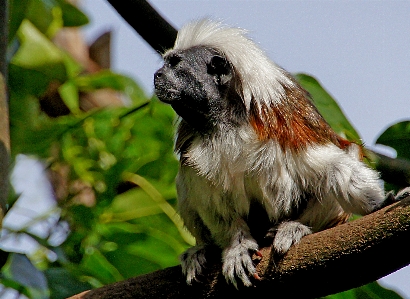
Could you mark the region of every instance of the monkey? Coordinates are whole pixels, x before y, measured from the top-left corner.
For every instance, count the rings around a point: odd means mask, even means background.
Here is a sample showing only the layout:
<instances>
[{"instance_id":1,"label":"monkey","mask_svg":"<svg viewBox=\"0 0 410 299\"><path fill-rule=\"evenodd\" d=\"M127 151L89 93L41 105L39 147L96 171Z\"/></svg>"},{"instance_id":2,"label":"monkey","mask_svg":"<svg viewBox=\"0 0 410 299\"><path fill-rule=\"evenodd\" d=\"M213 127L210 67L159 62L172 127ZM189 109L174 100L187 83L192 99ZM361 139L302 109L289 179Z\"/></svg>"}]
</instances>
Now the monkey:
<instances>
[{"instance_id":1,"label":"monkey","mask_svg":"<svg viewBox=\"0 0 410 299\"><path fill-rule=\"evenodd\" d=\"M188 23L178 33L174 47L163 54L164 64L154 75L155 93L161 101L170 105L180 117L176 135L175 150L181 161L176 179L179 212L187 228L196 239L196 244L181 255L182 268L188 285L199 278L206 262L206 253L213 247L221 248L222 272L226 280L237 287L238 279L246 286L252 286L252 279L260 279L252 259L252 254L260 255L258 242L255 236L272 235L272 251L283 256L292 245L300 241L306 235L346 222L352 214L366 215L384 206L388 200L395 200L408 195L408 191L397 196L385 194L378 172L367 166L361 159L361 146L345 139L335 133L321 115L312 102L309 95L289 73L269 59L256 43L247 36L247 31L240 28L228 27L220 22L205 19Z\"/></svg>"}]
</instances>

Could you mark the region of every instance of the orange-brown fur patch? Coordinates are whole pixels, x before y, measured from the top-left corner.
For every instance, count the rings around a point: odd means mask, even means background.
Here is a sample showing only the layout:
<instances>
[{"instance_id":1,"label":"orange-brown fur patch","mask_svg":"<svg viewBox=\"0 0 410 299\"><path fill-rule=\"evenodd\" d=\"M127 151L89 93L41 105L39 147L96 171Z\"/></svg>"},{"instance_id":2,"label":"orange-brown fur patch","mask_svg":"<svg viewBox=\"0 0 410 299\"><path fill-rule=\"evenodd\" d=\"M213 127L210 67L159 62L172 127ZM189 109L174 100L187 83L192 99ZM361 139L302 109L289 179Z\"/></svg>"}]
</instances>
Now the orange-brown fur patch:
<instances>
[{"instance_id":1,"label":"orange-brown fur patch","mask_svg":"<svg viewBox=\"0 0 410 299\"><path fill-rule=\"evenodd\" d=\"M285 94L284 98L268 106L259 104L254 101L251 102L250 121L260 140L275 139L279 142L283 150L288 149L296 151L303 149L310 144L324 144L331 142L342 148L347 147L350 142L341 138L334 132L323 118L310 100L307 92L301 87L296 85L296 88L291 88L284 86Z\"/></svg>"}]
</instances>

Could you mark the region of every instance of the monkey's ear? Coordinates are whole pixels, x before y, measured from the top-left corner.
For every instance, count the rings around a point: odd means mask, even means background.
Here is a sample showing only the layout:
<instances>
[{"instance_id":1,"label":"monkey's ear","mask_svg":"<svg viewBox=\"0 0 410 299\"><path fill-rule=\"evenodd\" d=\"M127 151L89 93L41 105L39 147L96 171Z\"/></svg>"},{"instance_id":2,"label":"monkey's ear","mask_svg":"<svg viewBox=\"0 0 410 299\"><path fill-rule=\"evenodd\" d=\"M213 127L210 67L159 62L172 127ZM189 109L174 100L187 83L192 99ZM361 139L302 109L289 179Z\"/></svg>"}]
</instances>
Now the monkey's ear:
<instances>
[{"instance_id":1,"label":"monkey's ear","mask_svg":"<svg viewBox=\"0 0 410 299\"><path fill-rule=\"evenodd\" d=\"M231 73L231 66L229 62L223 57L218 55L216 55L211 58L211 60L208 64L207 72L211 75L216 76L217 79L219 84L224 84L226 83L232 78Z\"/></svg>"}]
</instances>

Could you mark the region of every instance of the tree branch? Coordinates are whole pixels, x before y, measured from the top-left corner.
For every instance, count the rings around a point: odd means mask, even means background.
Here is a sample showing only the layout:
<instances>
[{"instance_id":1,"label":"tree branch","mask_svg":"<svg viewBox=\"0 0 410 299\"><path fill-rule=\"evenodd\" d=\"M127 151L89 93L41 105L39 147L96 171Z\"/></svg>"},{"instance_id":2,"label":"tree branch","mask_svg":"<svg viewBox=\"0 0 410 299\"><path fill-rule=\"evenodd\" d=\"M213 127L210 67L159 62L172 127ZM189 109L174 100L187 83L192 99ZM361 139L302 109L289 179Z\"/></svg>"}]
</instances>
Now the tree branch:
<instances>
[{"instance_id":1,"label":"tree branch","mask_svg":"<svg viewBox=\"0 0 410 299\"><path fill-rule=\"evenodd\" d=\"M8 0L0 0L0 228L6 211L6 204L8 196L8 192L10 155L10 145L9 122L7 86L7 56L8 34ZM8 254L4 251L0 251L0 268L4 265L7 259Z\"/></svg>"},{"instance_id":2,"label":"tree branch","mask_svg":"<svg viewBox=\"0 0 410 299\"><path fill-rule=\"evenodd\" d=\"M117 11L136 31L155 51L162 53L166 50L173 47L177 34L177 30L171 25L145 0L124 0L120 1L112 0L107 0Z\"/></svg>"},{"instance_id":3,"label":"tree branch","mask_svg":"<svg viewBox=\"0 0 410 299\"><path fill-rule=\"evenodd\" d=\"M241 295L262 296L268 292L274 292L276 298L314 298L331 294L357 287L376 280L405 266L410 264L410 256L406 245L410 237L410 197L403 201L349 223L344 224L303 238L300 243L292 246L289 252L280 260L272 256L269 248L262 249L263 259L257 266L258 272L262 280L255 283L255 287L240 289ZM182 276L180 266L170 268L130 279L87 292L73 297L77 299L146 298L225 298L232 295L236 291L231 285L227 285L221 274L221 263L209 265L201 282L190 287L186 285Z\"/></svg>"},{"instance_id":4,"label":"tree branch","mask_svg":"<svg viewBox=\"0 0 410 299\"><path fill-rule=\"evenodd\" d=\"M6 85L7 79L7 56L8 34L8 0L0 0L0 211L0 224L6 210L6 203L8 195L8 176L10 144L9 125L8 104L7 89Z\"/></svg>"}]
</instances>

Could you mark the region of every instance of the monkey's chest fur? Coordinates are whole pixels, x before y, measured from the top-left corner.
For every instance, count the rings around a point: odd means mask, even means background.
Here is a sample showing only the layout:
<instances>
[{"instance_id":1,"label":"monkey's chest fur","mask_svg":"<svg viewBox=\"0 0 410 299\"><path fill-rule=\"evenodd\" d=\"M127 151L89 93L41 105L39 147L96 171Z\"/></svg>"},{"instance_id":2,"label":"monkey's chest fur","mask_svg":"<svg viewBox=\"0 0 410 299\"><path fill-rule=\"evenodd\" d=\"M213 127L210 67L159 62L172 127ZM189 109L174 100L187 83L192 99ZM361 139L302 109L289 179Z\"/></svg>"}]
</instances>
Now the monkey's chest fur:
<instances>
[{"instance_id":1,"label":"monkey's chest fur","mask_svg":"<svg viewBox=\"0 0 410 299\"><path fill-rule=\"evenodd\" d=\"M225 227L227 222L232 222L238 218L245 219L252 232L253 236L257 239L265 234L267 229L285 220L297 220L309 206L317 204L321 199L317 196L324 191L317 188L322 178L320 166L313 170L310 163L321 155L313 155L308 151L295 153L290 151L284 151L275 140L260 141L251 126L233 130L224 128L223 133L210 136L195 136L188 141L181 153L181 165L177 180L177 185L180 211L184 218L191 217L190 213L184 213L185 209L196 212L198 217L211 232L217 233ZM310 218L317 222L308 224L318 228L326 225L330 220L341 214L341 207L333 201L330 209L326 203L322 206L328 210L326 216L316 215ZM315 209L315 213L320 214L322 209ZM321 161L315 161L314 165L321 164ZM327 167L323 165L323 172Z\"/></svg>"}]
</instances>

